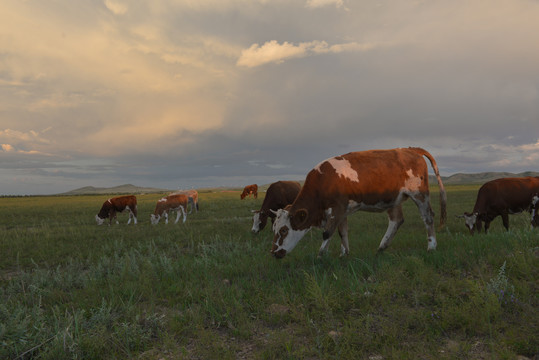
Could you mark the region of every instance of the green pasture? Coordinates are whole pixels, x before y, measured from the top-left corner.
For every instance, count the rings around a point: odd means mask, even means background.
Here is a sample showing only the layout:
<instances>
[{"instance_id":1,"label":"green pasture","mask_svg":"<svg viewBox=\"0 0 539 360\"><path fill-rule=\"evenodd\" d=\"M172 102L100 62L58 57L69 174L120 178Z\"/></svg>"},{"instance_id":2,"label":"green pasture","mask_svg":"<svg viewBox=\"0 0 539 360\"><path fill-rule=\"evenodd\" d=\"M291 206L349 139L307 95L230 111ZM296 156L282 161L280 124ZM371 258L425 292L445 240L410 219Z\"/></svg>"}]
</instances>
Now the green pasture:
<instances>
[{"instance_id":1,"label":"green pasture","mask_svg":"<svg viewBox=\"0 0 539 360\"><path fill-rule=\"evenodd\" d=\"M539 230L531 231L528 214L510 216L510 232L506 232L499 217L492 224L489 234L470 236L457 215L472 209L478 186L449 186L448 190L448 225L437 232L438 250L428 253L425 228L412 201L405 203L405 222L390 247L383 254L376 251L387 226L387 215L359 212L349 217L350 255L339 259L340 245L338 235L334 235L328 256L317 258L322 232L314 229L282 261L270 257L272 234L269 226L257 235L251 235L251 209L259 208L264 198L239 200L239 192L200 192L200 212L188 214L186 223L150 225L149 216L161 194L138 195L139 225L126 225L128 214L119 214L120 225L96 226L94 218L106 196L77 196L0 198L0 359L497 359L534 358L539 352ZM438 190L433 186L431 193L434 212L439 213Z\"/></svg>"}]
</instances>

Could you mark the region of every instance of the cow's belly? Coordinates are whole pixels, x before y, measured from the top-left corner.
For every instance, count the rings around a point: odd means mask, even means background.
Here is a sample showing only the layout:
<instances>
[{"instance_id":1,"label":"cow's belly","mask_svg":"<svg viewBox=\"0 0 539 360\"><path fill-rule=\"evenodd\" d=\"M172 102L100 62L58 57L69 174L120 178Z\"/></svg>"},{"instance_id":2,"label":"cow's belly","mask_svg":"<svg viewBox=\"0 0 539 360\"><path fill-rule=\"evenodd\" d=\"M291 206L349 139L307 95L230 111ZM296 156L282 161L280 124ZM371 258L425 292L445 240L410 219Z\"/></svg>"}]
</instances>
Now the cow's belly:
<instances>
[{"instance_id":1,"label":"cow's belly","mask_svg":"<svg viewBox=\"0 0 539 360\"><path fill-rule=\"evenodd\" d=\"M357 211L378 212L382 212L392 208L396 205L396 201L388 202L381 201L377 203L372 204L361 202L357 202L351 199L348 204L347 211L349 214L353 213Z\"/></svg>"},{"instance_id":2,"label":"cow's belly","mask_svg":"<svg viewBox=\"0 0 539 360\"><path fill-rule=\"evenodd\" d=\"M372 201L368 202L357 199L355 200L350 199L348 202L347 212L352 213L357 211L378 212L382 212L395 207L401 204L408 196L402 191L392 199L381 199L378 201Z\"/></svg>"}]
</instances>

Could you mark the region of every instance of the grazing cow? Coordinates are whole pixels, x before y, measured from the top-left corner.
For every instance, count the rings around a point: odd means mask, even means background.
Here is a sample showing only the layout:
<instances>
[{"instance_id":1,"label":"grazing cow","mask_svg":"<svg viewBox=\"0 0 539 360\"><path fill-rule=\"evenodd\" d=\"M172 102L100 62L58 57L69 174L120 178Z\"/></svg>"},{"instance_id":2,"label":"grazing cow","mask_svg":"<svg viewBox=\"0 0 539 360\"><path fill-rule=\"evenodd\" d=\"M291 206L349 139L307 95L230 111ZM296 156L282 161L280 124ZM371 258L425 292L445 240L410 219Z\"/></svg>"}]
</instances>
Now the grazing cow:
<instances>
[{"instance_id":1,"label":"grazing cow","mask_svg":"<svg viewBox=\"0 0 539 360\"><path fill-rule=\"evenodd\" d=\"M168 215L169 211L174 210L178 213L175 221L175 225L179 221L180 215L183 214L183 224L186 220L186 212L188 201L188 196L184 194L172 194L158 200L155 207L154 214L151 214L150 219L152 224L158 224L162 216L166 217L165 218L165 224L168 224Z\"/></svg>"},{"instance_id":2,"label":"grazing cow","mask_svg":"<svg viewBox=\"0 0 539 360\"><path fill-rule=\"evenodd\" d=\"M427 229L428 239L428 250L435 250L436 246L434 223L434 214L430 206L428 180L428 168L423 156L427 157L435 173L439 185L441 213L440 226L446 222L446 193L434 158L426 151L420 148L402 148L388 150L374 150L350 153L325 160L310 171L300 192L293 203L289 206L276 212L276 218L273 225L274 238L271 252L277 258L282 258L295 247L301 238L313 227L323 228L323 242L319 251L319 256L327 251L330 237L337 229L341 238L341 256L349 254L347 216L359 210L374 212L388 211L389 224L379 246L380 251L388 247L396 232L404 221L401 203L410 197L417 206Z\"/></svg>"},{"instance_id":3,"label":"grazing cow","mask_svg":"<svg viewBox=\"0 0 539 360\"><path fill-rule=\"evenodd\" d=\"M105 201L102 206L99 212L95 217L95 219L98 225L102 225L107 218L109 218L109 226L113 220L111 219L116 219L116 223L118 224L117 217L117 213L120 212L120 213L127 210L129 213L129 219L127 224L131 224L130 223L133 218L135 224L137 224L137 201L136 196L132 195L127 195L125 196L114 197Z\"/></svg>"},{"instance_id":4,"label":"grazing cow","mask_svg":"<svg viewBox=\"0 0 539 360\"><path fill-rule=\"evenodd\" d=\"M485 233L487 233L491 222L498 216L501 216L504 227L509 230L509 220L508 215L520 213L529 210L531 214L537 203L533 204L534 195L539 192L539 177L522 177L520 178L502 178L490 181L484 184L480 187L472 213L466 212L458 217L464 218L466 226L472 235L476 231L480 233L482 229L482 222L485 222ZM534 226L534 218L536 214L532 214L532 226Z\"/></svg>"},{"instance_id":5,"label":"grazing cow","mask_svg":"<svg viewBox=\"0 0 539 360\"><path fill-rule=\"evenodd\" d=\"M242 200L246 197L252 194L256 200L258 193L258 188L257 184L253 184L251 185L245 186L245 187L241 195L240 196L241 200Z\"/></svg>"},{"instance_id":6,"label":"grazing cow","mask_svg":"<svg viewBox=\"0 0 539 360\"><path fill-rule=\"evenodd\" d=\"M191 214L194 208L197 213L199 209L198 202L199 200L197 191L193 189L189 189L191 190L180 190L173 193L174 194L184 194L188 196L188 204L191 204L191 208L189 212L189 214Z\"/></svg>"},{"instance_id":7,"label":"grazing cow","mask_svg":"<svg viewBox=\"0 0 539 360\"><path fill-rule=\"evenodd\" d=\"M272 220L272 224L275 218L275 214L272 212L283 208L292 203L298 194L301 188L300 183L295 181L278 181L271 184L268 188L260 210L253 210L252 212L254 213L252 231L257 233L264 229L269 216Z\"/></svg>"}]
</instances>

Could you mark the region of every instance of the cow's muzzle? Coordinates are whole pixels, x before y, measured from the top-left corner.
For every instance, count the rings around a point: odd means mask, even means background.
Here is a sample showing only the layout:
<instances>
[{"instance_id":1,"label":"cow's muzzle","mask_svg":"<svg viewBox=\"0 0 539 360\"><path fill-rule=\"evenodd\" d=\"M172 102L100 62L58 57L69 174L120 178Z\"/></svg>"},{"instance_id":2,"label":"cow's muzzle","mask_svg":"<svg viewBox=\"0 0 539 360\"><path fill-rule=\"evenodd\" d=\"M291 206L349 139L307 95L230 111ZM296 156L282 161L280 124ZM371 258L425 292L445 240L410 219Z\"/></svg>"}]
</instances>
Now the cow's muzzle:
<instances>
[{"instance_id":1,"label":"cow's muzzle","mask_svg":"<svg viewBox=\"0 0 539 360\"><path fill-rule=\"evenodd\" d=\"M272 255L276 258L278 259L282 259L286 254L286 250L282 249L281 249L277 251L272 251Z\"/></svg>"}]
</instances>

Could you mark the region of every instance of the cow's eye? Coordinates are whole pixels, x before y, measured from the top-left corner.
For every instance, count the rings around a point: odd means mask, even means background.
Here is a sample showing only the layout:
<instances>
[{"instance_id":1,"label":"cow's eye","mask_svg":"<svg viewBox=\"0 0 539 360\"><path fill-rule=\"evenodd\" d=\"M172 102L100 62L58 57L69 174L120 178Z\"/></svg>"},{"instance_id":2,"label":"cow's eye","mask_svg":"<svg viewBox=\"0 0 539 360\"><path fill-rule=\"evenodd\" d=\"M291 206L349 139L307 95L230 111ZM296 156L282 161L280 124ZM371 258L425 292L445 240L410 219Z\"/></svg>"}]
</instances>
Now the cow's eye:
<instances>
[{"instance_id":1,"label":"cow's eye","mask_svg":"<svg viewBox=\"0 0 539 360\"><path fill-rule=\"evenodd\" d=\"M285 236L288 232L288 229L284 227L282 228L281 228L279 232L281 236Z\"/></svg>"}]
</instances>

